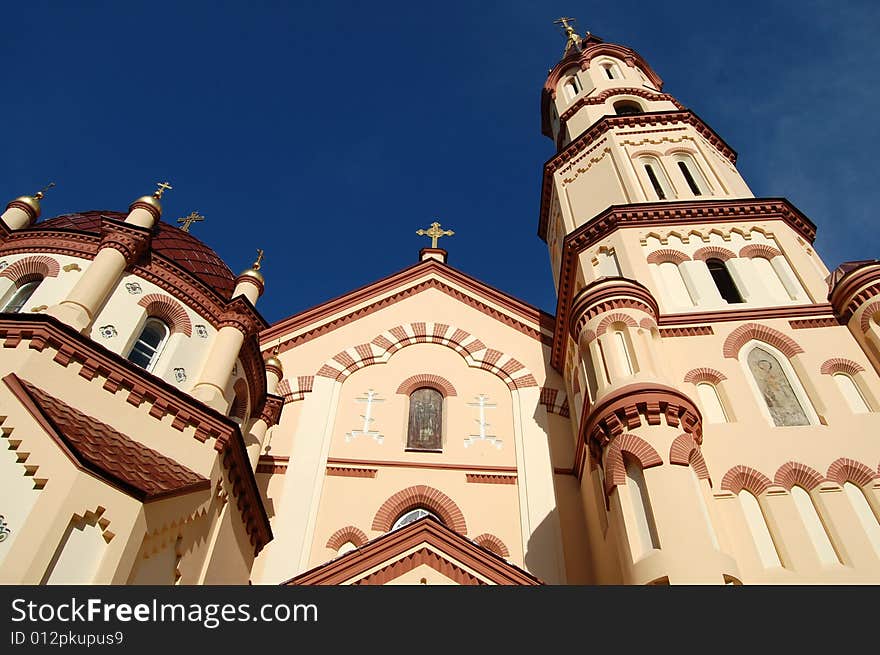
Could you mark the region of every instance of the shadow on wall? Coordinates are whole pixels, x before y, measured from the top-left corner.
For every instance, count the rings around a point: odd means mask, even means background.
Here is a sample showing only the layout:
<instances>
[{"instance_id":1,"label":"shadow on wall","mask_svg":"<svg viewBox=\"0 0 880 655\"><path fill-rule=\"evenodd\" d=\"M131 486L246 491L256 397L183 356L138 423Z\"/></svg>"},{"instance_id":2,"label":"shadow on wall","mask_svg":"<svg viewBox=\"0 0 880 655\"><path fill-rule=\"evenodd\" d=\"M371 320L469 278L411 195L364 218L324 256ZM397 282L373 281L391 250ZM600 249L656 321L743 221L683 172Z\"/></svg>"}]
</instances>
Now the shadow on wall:
<instances>
[{"instance_id":1,"label":"shadow on wall","mask_svg":"<svg viewBox=\"0 0 880 655\"><path fill-rule=\"evenodd\" d=\"M524 558L525 567L531 573L547 584L559 584L563 565L562 561L557 564L557 553L559 549L559 520L558 511L554 509L538 526L534 526L526 547Z\"/></svg>"}]
</instances>

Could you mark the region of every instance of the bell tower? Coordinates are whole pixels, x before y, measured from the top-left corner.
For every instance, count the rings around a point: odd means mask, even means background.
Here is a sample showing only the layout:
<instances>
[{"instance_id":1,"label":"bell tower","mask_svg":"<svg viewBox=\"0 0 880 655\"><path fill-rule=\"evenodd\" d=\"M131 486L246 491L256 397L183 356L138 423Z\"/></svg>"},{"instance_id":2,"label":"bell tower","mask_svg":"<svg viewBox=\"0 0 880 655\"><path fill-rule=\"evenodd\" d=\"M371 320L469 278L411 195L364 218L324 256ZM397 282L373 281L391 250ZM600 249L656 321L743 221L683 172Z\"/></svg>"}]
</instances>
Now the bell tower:
<instances>
[{"instance_id":1,"label":"bell tower","mask_svg":"<svg viewBox=\"0 0 880 655\"><path fill-rule=\"evenodd\" d=\"M756 340L770 343L764 351L795 356L801 349L792 328L833 324L835 311L827 301L829 272L812 248L816 227L784 198L756 198L736 169L736 151L704 121L663 89L663 81L644 58L628 47L609 43L592 34L579 37L569 19L560 19L566 38L562 59L550 70L541 97L542 132L555 143L556 152L544 165L538 234L548 245L558 298L551 364L566 380L577 451L575 468L585 500L592 495L604 510L589 528L594 553L613 549L625 583L703 583L741 580L743 576L719 518L718 485L734 464L768 457L759 451L781 419L824 426L826 409L808 377L804 358L793 357L790 362L804 409L795 420L773 416L742 373L750 364L742 364ZM704 441L741 433L740 453L726 452L712 463L703 453ZM734 424L733 395L756 405L754 414Z\"/></svg>"}]
</instances>

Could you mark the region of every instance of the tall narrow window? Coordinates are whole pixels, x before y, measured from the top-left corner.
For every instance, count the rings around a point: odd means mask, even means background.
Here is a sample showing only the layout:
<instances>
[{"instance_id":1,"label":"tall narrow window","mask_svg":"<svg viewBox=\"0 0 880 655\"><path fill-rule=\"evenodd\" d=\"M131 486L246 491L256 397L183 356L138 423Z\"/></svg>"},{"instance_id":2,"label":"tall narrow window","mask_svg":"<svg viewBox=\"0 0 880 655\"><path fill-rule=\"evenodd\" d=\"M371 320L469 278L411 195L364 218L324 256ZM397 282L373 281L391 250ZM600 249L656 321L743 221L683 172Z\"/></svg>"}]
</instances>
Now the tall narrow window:
<instances>
[{"instance_id":1,"label":"tall narrow window","mask_svg":"<svg viewBox=\"0 0 880 655\"><path fill-rule=\"evenodd\" d=\"M756 346L749 353L747 359L748 366L760 392L773 421L776 426L792 426L809 425L810 421L803 406L796 393L792 384L779 360L766 349Z\"/></svg>"},{"instance_id":2,"label":"tall narrow window","mask_svg":"<svg viewBox=\"0 0 880 655\"><path fill-rule=\"evenodd\" d=\"M844 373L835 373L833 377L850 408L855 413L866 413L871 411L866 401L855 382L850 376Z\"/></svg>"},{"instance_id":3,"label":"tall narrow window","mask_svg":"<svg viewBox=\"0 0 880 655\"><path fill-rule=\"evenodd\" d=\"M782 567L781 561L771 534L756 496L749 492L744 490L739 492L738 497L761 562L765 568Z\"/></svg>"},{"instance_id":4,"label":"tall narrow window","mask_svg":"<svg viewBox=\"0 0 880 655\"><path fill-rule=\"evenodd\" d=\"M647 175L657 196L661 200L667 199L666 193L661 185L653 166L650 164L645 164L644 167Z\"/></svg>"},{"instance_id":5,"label":"tall narrow window","mask_svg":"<svg viewBox=\"0 0 880 655\"><path fill-rule=\"evenodd\" d=\"M700 481L692 465L688 465L693 485L694 490L698 498L702 514L708 530L713 547L717 550L721 549L710 516Z\"/></svg>"},{"instance_id":6,"label":"tall narrow window","mask_svg":"<svg viewBox=\"0 0 880 655\"><path fill-rule=\"evenodd\" d=\"M708 423L725 423L729 421L715 386L708 382L701 382L696 385L698 395L703 413L704 420Z\"/></svg>"},{"instance_id":7,"label":"tall narrow window","mask_svg":"<svg viewBox=\"0 0 880 655\"><path fill-rule=\"evenodd\" d=\"M650 501L642 468L636 460L628 456L624 456L625 467L627 482L627 494L629 498L631 512L635 523L631 539L634 559L638 559L652 550L660 547Z\"/></svg>"},{"instance_id":8,"label":"tall narrow window","mask_svg":"<svg viewBox=\"0 0 880 655\"><path fill-rule=\"evenodd\" d=\"M21 311L27 301L28 301L42 281L42 277L38 279L29 281L19 286L11 297L4 306L2 311L9 313L17 313Z\"/></svg>"},{"instance_id":9,"label":"tall narrow window","mask_svg":"<svg viewBox=\"0 0 880 655\"><path fill-rule=\"evenodd\" d=\"M582 88L578 79L576 76L571 76L564 84L564 86L567 98L570 100L574 99L580 92Z\"/></svg>"},{"instance_id":10,"label":"tall narrow window","mask_svg":"<svg viewBox=\"0 0 880 655\"><path fill-rule=\"evenodd\" d=\"M611 62L607 62L600 65L604 71L607 79L620 79L622 76L619 69L616 64Z\"/></svg>"},{"instance_id":11,"label":"tall narrow window","mask_svg":"<svg viewBox=\"0 0 880 655\"><path fill-rule=\"evenodd\" d=\"M852 482L847 482L843 484L844 490L850 501L866 534L876 553L880 556L880 525L862 490Z\"/></svg>"},{"instance_id":12,"label":"tall narrow window","mask_svg":"<svg viewBox=\"0 0 880 655\"><path fill-rule=\"evenodd\" d=\"M620 362L624 375L632 375L635 371L630 353L626 335L622 329L618 329L613 332L613 338Z\"/></svg>"},{"instance_id":13,"label":"tall narrow window","mask_svg":"<svg viewBox=\"0 0 880 655\"><path fill-rule=\"evenodd\" d=\"M727 302L732 304L744 302L738 289L725 263L719 259L707 259L706 264L712 278L722 298Z\"/></svg>"},{"instance_id":14,"label":"tall narrow window","mask_svg":"<svg viewBox=\"0 0 880 655\"><path fill-rule=\"evenodd\" d=\"M678 166L684 177L692 193L696 196L702 195L702 192L688 166L684 161L678 161Z\"/></svg>"},{"instance_id":15,"label":"tall narrow window","mask_svg":"<svg viewBox=\"0 0 880 655\"><path fill-rule=\"evenodd\" d=\"M414 391L410 396L409 420L407 442L407 448L417 450L438 451L442 450L442 411L443 395L438 391L431 388L422 388Z\"/></svg>"},{"instance_id":16,"label":"tall narrow window","mask_svg":"<svg viewBox=\"0 0 880 655\"><path fill-rule=\"evenodd\" d=\"M690 307L694 304L686 285L682 276L681 270L677 264L671 261L667 261L659 264L660 277L669 296L673 304L679 307Z\"/></svg>"},{"instance_id":17,"label":"tall narrow window","mask_svg":"<svg viewBox=\"0 0 880 655\"><path fill-rule=\"evenodd\" d=\"M768 293L769 299L776 302L785 302L791 300L791 296L788 292L779 276L777 271L769 260L763 257L752 257L750 261L759 279Z\"/></svg>"},{"instance_id":18,"label":"tall narrow window","mask_svg":"<svg viewBox=\"0 0 880 655\"><path fill-rule=\"evenodd\" d=\"M833 565L841 563L832 544L824 525L821 520L814 503L808 492L799 486L794 486L791 490L791 494L799 514L820 560L823 565Z\"/></svg>"},{"instance_id":19,"label":"tall narrow window","mask_svg":"<svg viewBox=\"0 0 880 655\"><path fill-rule=\"evenodd\" d=\"M146 322L139 336L128 355L128 360L148 371L152 370L161 353L162 349L169 334L169 330L166 324L160 320L150 317Z\"/></svg>"}]
</instances>

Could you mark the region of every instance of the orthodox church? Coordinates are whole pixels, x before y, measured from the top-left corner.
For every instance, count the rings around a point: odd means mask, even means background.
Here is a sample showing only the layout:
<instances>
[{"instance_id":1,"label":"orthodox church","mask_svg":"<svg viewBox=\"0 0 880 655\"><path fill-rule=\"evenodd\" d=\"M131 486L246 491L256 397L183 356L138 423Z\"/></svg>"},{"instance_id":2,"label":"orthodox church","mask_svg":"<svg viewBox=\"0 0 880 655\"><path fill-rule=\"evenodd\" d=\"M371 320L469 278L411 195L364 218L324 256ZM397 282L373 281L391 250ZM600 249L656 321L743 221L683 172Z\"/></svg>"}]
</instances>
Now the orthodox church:
<instances>
[{"instance_id":1,"label":"orthodox church","mask_svg":"<svg viewBox=\"0 0 880 655\"><path fill-rule=\"evenodd\" d=\"M9 584L712 584L879 583L880 572L880 260L849 262L830 272L813 248L816 226L785 198L755 198L736 168L737 155L711 127L664 90L661 78L635 50L590 35L581 38L566 21L564 57L550 70L541 94L541 127L557 151L544 165L537 233L548 246L558 301L552 316L447 264L440 224L421 231L431 239L412 266L269 326L256 308L266 285L259 261L238 276L187 229L195 214L176 226L161 220L164 184L123 211L86 211L40 220L42 192L11 201L0 221L0 581Z\"/></svg>"}]
</instances>

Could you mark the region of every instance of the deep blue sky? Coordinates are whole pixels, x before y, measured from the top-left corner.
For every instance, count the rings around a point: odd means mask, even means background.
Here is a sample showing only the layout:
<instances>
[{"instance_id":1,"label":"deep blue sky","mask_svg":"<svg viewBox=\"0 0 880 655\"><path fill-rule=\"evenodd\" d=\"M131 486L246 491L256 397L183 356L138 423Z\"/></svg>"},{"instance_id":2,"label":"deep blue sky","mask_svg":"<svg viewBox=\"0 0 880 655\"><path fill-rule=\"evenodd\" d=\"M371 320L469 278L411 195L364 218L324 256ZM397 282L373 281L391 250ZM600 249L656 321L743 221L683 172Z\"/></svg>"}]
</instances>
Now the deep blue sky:
<instances>
[{"instance_id":1,"label":"deep blue sky","mask_svg":"<svg viewBox=\"0 0 880 655\"><path fill-rule=\"evenodd\" d=\"M551 20L563 14L577 17L579 29L637 49L666 81L664 89L699 114L739 153L739 169L757 196L787 196L819 226L817 246L830 268L845 260L879 257L878 93L880 2L704 2L572 1L392 2L59 2L24 2L4 5L0 53L4 74L1 200L33 192L51 179L58 183L43 203L44 217L92 209L125 210L132 199L153 191L155 181L168 178L175 187L163 200L166 222L197 210L209 218L192 229L237 271L247 268L258 246L266 250L267 291L259 306L267 320L275 321L412 264L427 240L413 234L436 218L457 233L445 241L452 265L546 310L556 310L547 250L536 234L542 164L553 154L552 143L540 134L539 97L547 70L557 62L565 41Z\"/></svg>"}]
</instances>

